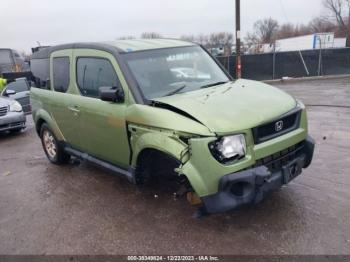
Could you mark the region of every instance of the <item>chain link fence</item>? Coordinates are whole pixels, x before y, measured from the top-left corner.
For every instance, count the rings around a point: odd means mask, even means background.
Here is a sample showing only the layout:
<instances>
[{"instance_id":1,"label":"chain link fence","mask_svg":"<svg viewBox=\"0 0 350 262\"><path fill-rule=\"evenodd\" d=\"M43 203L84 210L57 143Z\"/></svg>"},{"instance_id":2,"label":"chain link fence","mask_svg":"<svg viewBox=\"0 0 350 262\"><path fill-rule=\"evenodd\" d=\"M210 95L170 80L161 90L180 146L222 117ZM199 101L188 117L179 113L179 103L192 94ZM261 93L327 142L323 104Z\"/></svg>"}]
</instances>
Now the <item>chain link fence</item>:
<instances>
[{"instance_id":1,"label":"chain link fence","mask_svg":"<svg viewBox=\"0 0 350 262\"><path fill-rule=\"evenodd\" d=\"M280 79L284 77L305 77L331 75L346 74L350 74L350 48L341 48L337 49L307 50L301 51L285 52L257 54L242 55L242 78L258 80L267 80ZM221 64L225 67L232 76L235 77L236 56L219 56L217 58Z\"/></svg>"}]
</instances>

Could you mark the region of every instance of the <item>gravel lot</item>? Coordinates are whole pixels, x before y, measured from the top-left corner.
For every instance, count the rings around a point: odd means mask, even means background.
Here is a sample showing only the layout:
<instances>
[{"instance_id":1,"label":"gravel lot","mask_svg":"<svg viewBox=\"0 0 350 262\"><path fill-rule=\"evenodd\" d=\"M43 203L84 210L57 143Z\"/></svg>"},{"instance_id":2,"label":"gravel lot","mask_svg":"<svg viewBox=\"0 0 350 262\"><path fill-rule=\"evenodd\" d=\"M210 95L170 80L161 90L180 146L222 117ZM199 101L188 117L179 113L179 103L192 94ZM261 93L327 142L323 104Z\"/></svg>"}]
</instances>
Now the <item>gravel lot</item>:
<instances>
[{"instance_id":1,"label":"gravel lot","mask_svg":"<svg viewBox=\"0 0 350 262\"><path fill-rule=\"evenodd\" d=\"M160 186L152 188L139 188L119 178L86 163L69 165L62 167L51 165L46 158L34 129L30 115L27 131L18 135L0 134L0 254L185 254L350 254L350 107L332 107L335 106L350 106L350 78L283 83L274 84L293 94L309 105L308 109L310 132L317 142L313 165L289 185L276 192L263 203L226 214L213 215L199 220L192 218L195 208L187 204L186 199L174 200L170 191Z\"/></svg>"}]
</instances>

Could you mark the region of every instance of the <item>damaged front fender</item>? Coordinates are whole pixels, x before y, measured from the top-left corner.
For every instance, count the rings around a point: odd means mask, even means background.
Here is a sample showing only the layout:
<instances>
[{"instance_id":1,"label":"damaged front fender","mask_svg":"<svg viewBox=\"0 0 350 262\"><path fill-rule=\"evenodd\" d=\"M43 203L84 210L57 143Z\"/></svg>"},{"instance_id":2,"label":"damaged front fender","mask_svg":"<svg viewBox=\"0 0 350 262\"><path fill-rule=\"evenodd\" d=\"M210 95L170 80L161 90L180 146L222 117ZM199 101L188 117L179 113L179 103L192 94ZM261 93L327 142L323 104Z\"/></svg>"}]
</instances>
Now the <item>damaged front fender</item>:
<instances>
[{"instance_id":1,"label":"damaged front fender","mask_svg":"<svg viewBox=\"0 0 350 262\"><path fill-rule=\"evenodd\" d=\"M198 164L192 164L189 141L194 141L202 138L211 140L215 139L216 135L210 131L207 127L193 119L187 117L178 113L173 112L169 109L159 108L149 106L137 105L129 106L126 119L128 123L128 127L130 146L132 150L130 163L133 168L138 169L138 159L143 151L149 149L156 150L177 160L179 164L175 171L178 175L182 175L186 176L194 190L201 195L207 194L213 190L213 185L208 186L208 182L206 177L201 176L201 170L198 170Z\"/></svg>"},{"instance_id":2,"label":"damaged front fender","mask_svg":"<svg viewBox=\"0 0 350 262\"><path fill-rule=\"evenodd\" d=\"M176 159L181 163L185 163L189 159L188 146L185 142L181 141L177 135L171 132L164 131L146 127L130 124L128 128L130 133L130 142L132 150L132 154L131 165L136 168L137 162L138 157L143 150L148 149L153 149L168 155Z\"/></svg>"},{"instance_id":3,"label":"damaged front fender","mask_svg":"<svg viewBox=\"0 0 350 262\"><path fill-rule=\"evenodd\" d=\"M178 165L173 167L176 168L168 172L174 172L180 176L183 175L187 178L195 192L200 196L208 194L208 192L214 192L216 188L217 177L213 176L203 176L203 172L202 168L206 167L198 168L198 162L195 157L191 155L190 144L188 140L187 143L180 138L181 134L175 132L137 125L133 124L129 124L128 129L130 136L130 142L132 150L132 155L131 164L133 168L138 169L140 163L139 158L144 150L155 150L163 154L171 157L178 162ZM202 138L209 141L214 138ZM188 139L195 143L191 138Z\"/></svg>"}]
</instances>

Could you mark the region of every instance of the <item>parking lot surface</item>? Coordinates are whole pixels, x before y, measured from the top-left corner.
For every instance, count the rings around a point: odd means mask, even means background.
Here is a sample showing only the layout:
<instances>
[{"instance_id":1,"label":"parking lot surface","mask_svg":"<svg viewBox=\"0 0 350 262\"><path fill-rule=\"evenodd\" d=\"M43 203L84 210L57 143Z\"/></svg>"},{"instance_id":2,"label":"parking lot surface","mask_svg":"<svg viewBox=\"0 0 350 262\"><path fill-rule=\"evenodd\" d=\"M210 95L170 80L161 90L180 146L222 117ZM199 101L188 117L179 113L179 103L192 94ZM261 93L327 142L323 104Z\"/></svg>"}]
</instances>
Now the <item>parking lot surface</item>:
<instances>
[{"instance_id":1,"label":"parking lot surface","mask_svg":"<svg viewBox=\"0 0 350 262\"><path fill-rule=\"evenodd\" d=\"M316 149L313 163L310 168L288 185L272 194L268 199L259 205L246 207L230 213L214 215L200 219L191 218L196 209L188 204L185 199L174 200L172 191L160 185L152 187L137 187L120 178L86 163L73 163L66 166L56 166L49 163L42 149L30 116L27 130L19 135L0 134L0 254L201 254L350 254L350 78L334 79L274 84L289 92L309 105L308 110L310 134L316 139Z\"/></svg>"}]
</instances>

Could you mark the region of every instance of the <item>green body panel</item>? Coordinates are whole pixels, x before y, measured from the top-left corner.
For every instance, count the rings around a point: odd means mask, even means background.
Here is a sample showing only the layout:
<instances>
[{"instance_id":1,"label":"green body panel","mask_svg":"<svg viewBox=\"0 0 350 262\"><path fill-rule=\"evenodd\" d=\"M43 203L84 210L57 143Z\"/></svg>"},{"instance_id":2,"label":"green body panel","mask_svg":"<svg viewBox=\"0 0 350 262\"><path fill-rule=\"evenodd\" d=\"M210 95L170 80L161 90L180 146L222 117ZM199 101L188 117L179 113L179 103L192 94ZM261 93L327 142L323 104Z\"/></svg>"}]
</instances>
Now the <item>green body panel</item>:
<instances>
[{"instance_id":1,"label":"green body panel","mask_svg":"<svg viewBox=\"0 0 350 262\"><path fill-rule=\"evenodd\" d=\"M35 123L40 123L38 122L42 121L46 122L49 125L57 139L61 141L66 141L55 119L51 113L49 113L50 111L48 104L43 102L44 101L50 101L51 97L50 98L51 92L51 91L34 88L32 88L31 91L31 98L30 96L31 102L33 119ZM40 129L36 131L40 132Z\"/></svg>"},{"instance_id":2,"label":"green body panel","mask_svg":"<svg viewBox=\"0 0 350 262\"><path fill-rule=\"evenodd\" d=\"M158 150L178 160L180 165L176 170L177 174L187 176L197 194L202 197L218 192L218 184L221 177L250 167L259 159L283 150L307 138L307 120L305 107L283 91L262 83L246 80L241 80L213 87L157 99L150 105L136 104L122 71L119 63L113 55L104 51L88 49L60 50L51 54L51 64L53 57L70 56L70 84L67 93L63 93L35 88L31 88L31 99L34 119L36 123L46 121L58 139L67 143L80 150L105 161L126 169L130 167L136 168L138 157L143 150L150 149ZM76 82L76 60L79 56L105 58L111 62L118 76L125 93L125 102L120 104L108 102L93 98L82 96ZM301 123L298 129L258 145L254 144L251 128L271 121L299 106L302 110ZM218 162L211 154L208 144L222 135L244 134L246 140L247 152L244 158L236 162L224 165ZM173 40L128 40L115 42L111 45L127 52L142 50L193 45L191 43ZM73 107L79 110L69 110Z\"/></svg>"},{"instance_id":3,"label":"green body panel","mask_svg":"<svg viewBox=\"0 0 350 262\"><path fill-rule=\"evenodd\" d=\"M197 122L186 117L169 110L143 105L134 104L128 107L126 115L126 120L130 123L134 123L145 126L155 127L159 129L163 129L186 133L199 136L212 136L216 135L209 131L209 129L203 125Z\"/></svg>"}]
</instances>

